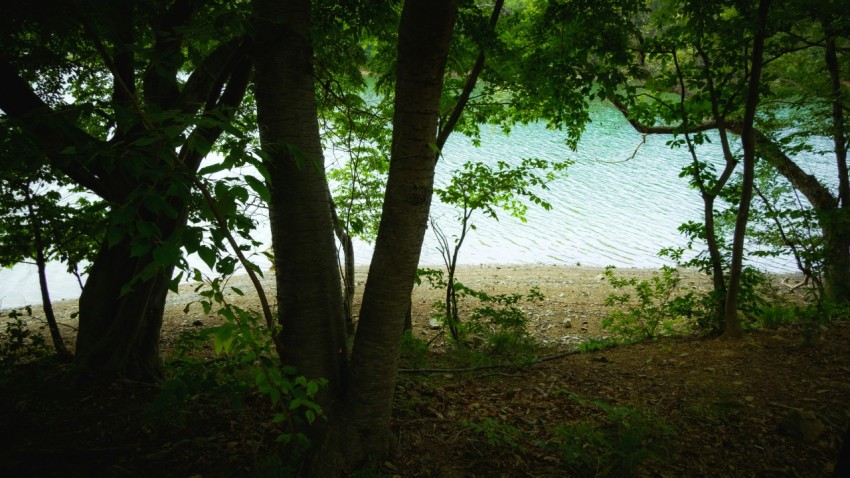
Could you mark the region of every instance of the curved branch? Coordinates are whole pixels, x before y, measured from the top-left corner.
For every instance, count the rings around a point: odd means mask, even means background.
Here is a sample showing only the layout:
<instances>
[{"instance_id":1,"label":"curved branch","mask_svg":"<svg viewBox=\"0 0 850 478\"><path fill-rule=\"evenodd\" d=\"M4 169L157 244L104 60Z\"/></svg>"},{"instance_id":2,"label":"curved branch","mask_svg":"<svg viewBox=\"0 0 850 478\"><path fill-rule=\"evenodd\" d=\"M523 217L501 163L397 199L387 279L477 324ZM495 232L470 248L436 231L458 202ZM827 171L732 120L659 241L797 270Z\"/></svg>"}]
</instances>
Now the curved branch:
<instances>
[{"instance_id":1,"label":"curved branch","mask_svg":"<svg viewBox=\"0 0 850 478\"><path fill-rule=\"evenodd\" d=\"M452 133L460 118L463 111L468 103L479 77L485 66L485 56L483 44L479 50L478 55L461 92L456 101L451 113L445 123L440 125L440 127L435 144L437 149L441 151L451 133ZM491 29L494 29L498 20L501 10L504 4L504 0L496 0L492 12L489 23Z\"/></svg>"},{"instance_id":2,"label":"curved branch","mask_svg":"<svg viewBox=\"0 0 850 478\"><path fill-rule=\"evenodd\" d=\"M36 140L53 165L79 184L106 200L115 200L118 196L108 182L102 180L98 174L76 161L68 160L62 152L67 150L94 149L104 145L104 143L80 129L46 104L19 75L9 62L0 58L0 82L3 86L0 90L0 108L8 117L20 122Z\"/></svg>"},{"instance_id":3,"label":"curved branch","mask_svg":"<svg viewBox=\"0 0 850 478\"><path fill-rule=\"evenodd\" d=\"M250 81L253 63L249 56L244 56L234 68L226 87L214 107L207 110L205 116L216 117L221 121L230 121L243 99ZM198 168L203 159L209 151L211 146L223 132L223 127L217 123L216 126L198 127L194 129L180 151L178 158L188 170L194 173ZM198 144L206 144L206 147L200 148ZM223 111L224 118L220 117Z\"/></svg>"},{"instance_id":4,"label":"curved branch","mask_svg":"<svg viewBox=\"0 0 850 478\"><path fill-rule=\"evenodd\" d=\"M645 134L674 134L703 132L712 130L717 128L717 122L713 121L685 127L684 125L670 126L652 126L641 123L631 116L630 112L627 106L618 99L613 97L608 99L612 104L624 117L636 131Z\"/></svg>"},{"instance_id":5,"label":"curved branch","mask_svg":"<svg viewBox=\"0 0 850 478\"><path fill-rule=\"evenodd\" d=\"M195 71L189 77L176 101L178 107L182 113L192 113L202 106L211 104L211 95L222 88L225 81L233 68L234 60L244 64L244 58L248 56L246 47L240 39L236 39L221 45L208 55Z\"/></svg>"},{"instance_id":6,"label":"curved branch","mask_svg":"<svg viewBox=\"0 0 850 478\"><path fill-rule=\"evenodd\" d=\"M183 63L182 59L183 37L178 31L180 26L184 25L194 14L199 4L192 0L176 0L154 27L155 39L153 50L153 58L143 76L144 92L145 103L158 105L165 110L170 109L176 105L180 94L177 78L179 69Z\"/></svg>"}]
</instances>

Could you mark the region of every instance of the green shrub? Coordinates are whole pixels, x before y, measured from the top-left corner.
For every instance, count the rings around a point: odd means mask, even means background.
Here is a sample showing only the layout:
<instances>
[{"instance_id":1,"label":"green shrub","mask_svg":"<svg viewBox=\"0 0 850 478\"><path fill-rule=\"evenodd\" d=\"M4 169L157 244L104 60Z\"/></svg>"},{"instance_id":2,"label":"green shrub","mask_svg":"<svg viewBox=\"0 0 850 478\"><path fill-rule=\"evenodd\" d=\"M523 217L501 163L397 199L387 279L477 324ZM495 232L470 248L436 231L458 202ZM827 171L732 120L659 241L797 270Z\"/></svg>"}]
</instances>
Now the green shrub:
<instances>
[{"instance_id":1,"label":"green shrub","mask_svg":"<svg viewBox=\"0 0 850 478\"><path fill-rule=\"evenodd\" d=\"M412 330L406 330L402 337L400 357L402 362L409 368L415 368L424 366L427 361L429 350L428 343L424 340L414 336Z\"/></svg>"},{"instance_id":2,"label":"green shrub","mask_svg":"<svg viewBox=\"0 0 850 478\"><path fill-rule=\"evenodd\" d=\"M263 321L259 312L245 309L226 302L223 292L223 283L218 277L207 284L209 288L198 293L204 298L200 302L206 314L210 312L215 304L219 307L215 312L226 320L221 325L208 328L196 334L189 334L183 337L184 342L179 348L181 366L174 367L177 371L165 385L156 405L162 409L168 408L169 404L184 401L203 388L211 388L228 393L236 400L247 390L255 390L267 397L275 411L271 421L281 427L276 441L292 446L295 456L311 445L301 430L324 416L316 400L319 389L327 384L325 379L308 379L301 375L291 366L282 366L274 349L272 336L276 331L270 330ZM212 343L217 359L211 362L192 358L191 347L201 342ZM238 288L231 288L238 296L243 294Z\"/></svg>"},{"instance_id":3,"label":"green shrub","mask_svg":"<svg viewBox=\"0 0 850 478\"><path fill-rule=\"evenodd\" d=\"M608 266L603 274L615 290L620 291L631 288L634 292L615 292L604 301L607 306L615 307L602 322L603 328L629 341L636 341L654 338L660 335L668 335L686 330L695 317L700 313L700 303L693 291L683 295L676 295L681 279L677 268L664 265L659 273L647 280L642 280L636 277L628 278L619 278L614 273L614 266Z\"/></svg>"},{"instance_id":4,"label":"green shrub","mask_svg":"<svg viewBox=\"0 0 850 478\"><path fill-rule=\"evenodd\" d=\"M526 294L491 294L468 287L456 280L453 288L454 300L477 300L478 304L464 321L447 314L445 301L436 301L433 305L432 319L439 321L446 329L457 331L459 348L470 348L482 351L493 357L504 358L514 362L522 362L532 359L538 345L527 331L528 317L524 309L527 305L545 300L545 296L535 286ZM448 287L441 270L421 269L418 274L428 280L432 287L442 289ZM486 356L483 361L475 353L469 356L479 363L490 363Z\"/></svg>"},{"instance_id":5,"label":"green shrub","mask_svg":"<svg viewBox=\"0 0 850 478\"><path fill-rule=\"evenodd\" d=\"M32 309L28 306L20 310L12 310L8 312L9 320L3 325L3 332L0 336L0 365L7 367L22 362L42 358L50 354L50 350L43 336L30 330L26 321L22 318L24 314L32 316Z\"/></svg>"},{"instance_id":6,"label":"green shrub","mask_svg":"<svg viewBox=\"0 0 850 478\"><path fill-rule=\"evenodd\" d=\"M525 434L520 430L514 426L489 417L484 417L479 422L467 421L459 422L464 426L472 430L477 434L484 438L485 442L492 447L501 447L516 450L522 449L520 442L526 439Z\"/></svg>"},{"instance_id":7,"label":"green shrub","mask_svg":"<svg viewBox=\"0 0 850 478\"><path fill-rule=\"evenodd\" d=\"M672 428L658 418L631 408L614 406L601 401L589 401L571 394L570 399L576 401L583 406L597 408L605 414L601 423L585 421L567 425L560 425L554 431L555 439L547 446L558 454L574 477L620 477L633 475L640 465L645 463L664 460L666 447L671 441L674 434Z\"/></svg>"},{"instance_id":8,"label":"green shrub","mask_svg":"<svg viewBox=\"0 0 850 478\"><path fill-rule=\"evenodd\" d=\"M781 326L799 322L801 318L801 312L799 308L781 304L770 304L760 309L755 317L757 326L761 328L775 329Z\"/></svg>"}]
</instances>

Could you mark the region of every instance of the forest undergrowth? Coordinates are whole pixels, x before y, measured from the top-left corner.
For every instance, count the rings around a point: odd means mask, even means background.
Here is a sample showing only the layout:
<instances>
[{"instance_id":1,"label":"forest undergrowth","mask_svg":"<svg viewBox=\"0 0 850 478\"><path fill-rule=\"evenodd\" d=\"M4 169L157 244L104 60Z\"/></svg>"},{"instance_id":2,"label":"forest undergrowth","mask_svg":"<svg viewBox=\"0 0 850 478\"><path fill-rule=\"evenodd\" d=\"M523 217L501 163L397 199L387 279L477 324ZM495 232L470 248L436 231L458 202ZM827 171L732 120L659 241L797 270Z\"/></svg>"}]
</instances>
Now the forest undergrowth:
<instances>
[{"instance_id":1,"label":"forest undergrowth","mask_svg":"<svg viewBox=\"0 0 850 478\"><path fill-rule=\"evenodd\" d=\"M545 299L521 305L530 339L519 349L472 336L465 347L455 347L441 328L434 328L432 300L440 295L423 287L414 294L414 331L404 342L393 412L394 451L389 458L373 462L359 476L831 476L841 437L850 420L850 324L836 320L813 325L793 320L750 329L740 342L692 334L667 335L615 347L601 324L611 313L601 299L612 291L602 271L587 268L467 268L465 282L496 294L507 291L527 292L526 283L538 284ZM216 355L213 342L190 349L194 360L177 360L192 342L188 338L216 325L222 319L183 313L185 300L172 299L162 342L170 379L160 386L133 382L91 383L69 380L69 367L45 357L4 365L0 403L0 464L14 476L139 476L286 476L297 471L280 458L278 438L285 430L263 393L246 387L233 363ZM27 351L38 350L29 327L23 332ZM698 276L687 276L683 284L696 290L703 286ZM37 324L38 309L20 321ZM579 337L585 345L579 349L571 337Z\"/></svg>"}]
</instances>

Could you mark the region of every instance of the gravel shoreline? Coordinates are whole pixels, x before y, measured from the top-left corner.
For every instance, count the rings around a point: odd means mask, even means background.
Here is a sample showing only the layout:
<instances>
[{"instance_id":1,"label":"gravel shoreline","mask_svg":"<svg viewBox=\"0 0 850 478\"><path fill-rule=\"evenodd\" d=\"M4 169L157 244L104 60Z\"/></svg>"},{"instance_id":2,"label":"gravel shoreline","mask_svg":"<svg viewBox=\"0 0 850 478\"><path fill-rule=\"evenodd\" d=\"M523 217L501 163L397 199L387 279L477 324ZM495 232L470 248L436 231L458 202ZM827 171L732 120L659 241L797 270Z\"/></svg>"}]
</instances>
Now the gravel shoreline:
<instances>
[{"instance_id":1,"label":"gravel shoreline","mask_svg":"<svg viewBox=\"0 0 850 478\"><path fill-rule=\"evenodd\" d=\"M604 268L599 267L534 264L487 265L460 265L455 276L468 287L492 294L518 293L525 294L535 287L546 297L543 301L521 305L529 318L529 332L547 346L568 346L590 338L606 336L600 323L610 310L603 302L614 290L603 276ZM199 304L187 305L202 299L195 291L199 284L183 284L179 293L168 293L163 328L163 340L188 328L218 324L222 320L214 315L206 315ZM436 303L444 298L444 291L431 288L426 281L415 287L412 294L414 334L432 342L438 347L446 341L428 324ZM242 307L259 309L257 294L247 275L236 275L227 280L225 299ZM77 300L65 300L53 304L65 340L72 346L78 320L70 316L77 311ZM707 292L712 288L708 277L693 270L681 270L681 291ZM355 270L355 316L358 311L364 286L368 277L368 267L362 265ZM657 269L629 268L617 268L617 276L648 278L657 273ZM271 304L276 304L273 274L266 271L261 283ZM43 313L40 306L33 306L33 315L24 319L33 326L38 327L44 324ZM461 316L472 311L474 300L464 300L460 306ZM234 286L245 293L242 297L229 288ZM773 276L777 282L790 275ZM789 288L780 286L780 290L787 293Z\"/></svg>"}]
</instances>

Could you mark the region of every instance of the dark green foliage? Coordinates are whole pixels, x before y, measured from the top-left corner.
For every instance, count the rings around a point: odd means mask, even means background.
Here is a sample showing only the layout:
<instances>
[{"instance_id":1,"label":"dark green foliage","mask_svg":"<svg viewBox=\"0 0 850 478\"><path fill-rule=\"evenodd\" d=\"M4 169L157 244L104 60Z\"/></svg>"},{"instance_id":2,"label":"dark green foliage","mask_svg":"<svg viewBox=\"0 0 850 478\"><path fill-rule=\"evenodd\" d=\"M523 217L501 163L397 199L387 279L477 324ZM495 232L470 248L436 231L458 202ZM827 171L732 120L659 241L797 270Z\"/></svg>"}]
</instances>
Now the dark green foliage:
<instances>
[{"instance_id":1,"label":"dark green foliage","mask_svg":"<svg viewBox=\"0 0 850 478\"><path fill-rule=\"evenodd\" d=\"M488 446L498 448L504 448L515 451L523 450L523 442L528 440L524 433L514 426L489 417L485 417L477 421L461 421L461 425L467 427L482 437Z\"/></svg>"},{"instance_id":2,"label":"dark green foliage","mask_svg":"<svg viewBox=\"0 0 850 478\"><path fill-rule=\"evenodd\" d=\"M654 338L658 336L686 332L695 318L704 313L696 296L692 291L682 295L678 290L681 279L677 268L665 265L661 268L660 273L647 280L642 280L636 277L626 279L615 276L614 267L610 266L605 269L604 275L615 290L633 290L633 292L623 292L611 294L604 303L615 308L602 322L603 327L614 334L630 341L637 341Z\"/></svg>"},{"instance_id":3,"label":"dark green foliage","mask_svg":"<svg viewBox=\"0 0 850 478\"><path fill-rule=\"evenodd\" d=\"M428 344L425 340L415 337L410 329L403 333L401 345L401 362L403 368L419 368L426 364L429 348Z\"/></svg>"},{"instance_id":4,"label":"dark green foliage","mask_svg":"<svg viewBox=\"0 0 850 478\"><path fill-rule=\"evenodd\" d=\"M32 315L32 310L27 307L20 310L12 310L7 313L8 318L4 322L2 332L0 336L0 368L5 371L11 371L13 366L20 363L42 358L49 354L49 349L43 335L30 329L29 325L23 317Z\"/></svg>"},{"instance_id":5,"label":"dark green foliage","mask_svg":"<svg viewBox=\"0 0 850 478\"><path fill-rule=\"evenodd\" d=\"M248 392L257 392L267 397L273 411L272 423L279 424L278 441L292 448L297 456L311 445L305 435L297 431L301 423L311 424L324 415L315 398L327 381L323 379L310 380L298 374L294 367L282 365L273 348L272 332L265 325L259 312L244 309L226 301L225 294L226 281L216 278L209 281L203 290L203 283L196 290L203 298L199 301L206 315L213 310L225 320L223 324L184 336L174 366L175 374L168 380L154 407L165 412L201 392L221 394L237 407ZM212 360L194 358L202 344L212 345L216 358ZM230 291L242 296L242 291L235 287L229 287Z\"/></svg>"},{"instance_id":6,"label":"dark green foliage","mask_svg":"<svg viewBox=\"0 0 850 478\"><path fill-rule=\"evenodd\" d=\"M590 401L571 394L570 399L575 401L583 407L598 409L599 420L560 425L555 429L555 438L548 446L557 452L574 477L617 477L632 476L642 464L664 460L667 447L674 437L674 430L661 419L629 407L611 405L600 400Z\"/></svg>"},{"instance_id":7,"label":"dark green foliage","mask_svg":"<svg viewBox=\"0 0 850 478\"><path fill-rule=\"evenodd\" d=\"M580 351L586 353L604 350L615 347L623 342L619 339L613 338L589 338L579 344L578 349Z\"/></svg>"},{"instance_id":8,"label":"dark green foliage","mask_svg":"<svg viewBox=\"0 0 850 478\"><path fill-rule=\"evenodd\" d=\"M456 343L462 349L469 347L485 352L485 356L479 356L476 360L490 361L494 358L503 358L513 362L521 362L533 359L537 345L527 330L528 318L525 307L546 299L537 288L533 288L526 294L491 294L470 288L455 279L453 290L455 294L453 298L456 312L460 310L458 301L468 302L472 308L470 314L462 320L457 320L451 315L446 314L445 303L441 301L434 302L432 318L447 328L453 325L457 331ZM419 277L425 277L433 288L445 289L447 285L442 271L434 269L419 269Z\"/></svg>"}]
</instances>

